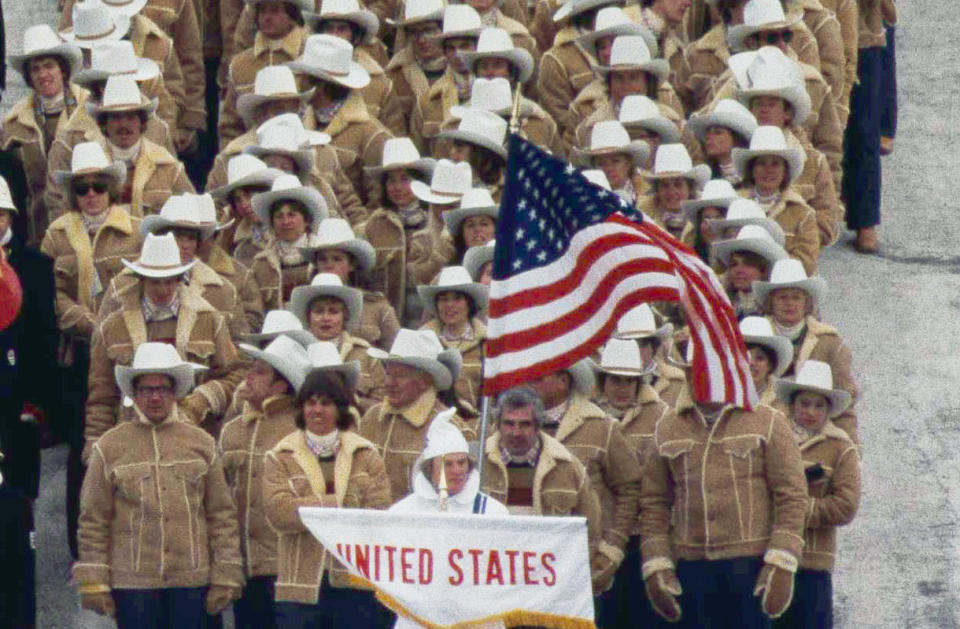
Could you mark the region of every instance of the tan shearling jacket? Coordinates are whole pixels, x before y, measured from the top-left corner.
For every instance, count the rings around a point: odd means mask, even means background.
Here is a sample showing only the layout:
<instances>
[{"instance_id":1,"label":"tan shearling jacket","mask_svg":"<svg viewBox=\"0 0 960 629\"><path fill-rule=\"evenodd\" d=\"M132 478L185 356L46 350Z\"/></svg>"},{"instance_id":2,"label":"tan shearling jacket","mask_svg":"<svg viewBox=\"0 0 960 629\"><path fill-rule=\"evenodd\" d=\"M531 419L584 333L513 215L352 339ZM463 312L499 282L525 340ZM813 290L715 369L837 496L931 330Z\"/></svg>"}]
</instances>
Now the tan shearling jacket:
<instances>
[{"instance_id":1,"label":"tan shearling jacket","mask_svg":"<svg viewBox=\"0 0 960 629\"><path fill-rule=\"evenodd\" d=\"M434 154L432 149L434 137L438 134L452 107L460 105L460 100L452 69L449 65L443 75L429 87L425 94L416 100L410 120L410 137L418 147L422 154Z\"/></svg>"},{"instance_id":2,"label":"tan shearling jacket","mask_svg":"<svg viewBox=\"0 0 960 629\"><path fill-rule=\"evenodd\" d=\"M264 310L258 287L251 270L227 254L225 250L217 244L212 244L209 254L204 262L223 279L233 285L237 291L237 298L240 303L246 323L248 331L260 330L264 316Z\"/></svg>"},{"instance_id":3,"label":"tan shearling jacket","mask_svg":"<svg viewBox=\"0 0 960 629\"><path fill-rule=\"evenodd\" d=\"M267 454L264 466L263 499L267 521L278 535L278 567L275 600L317 604L323 574L329 569L329 583L335 587L350 587L346 569L331 557L301 522L298 511L299 506L318 506L326 494L326 482L317 458L307 447L303 432L298 430L284 438ZM339 448L334 463L334 485L337 508L387 509L391 503L390 486L384 464L373 444L351 431L341 431Z\"/></svg>"},{"instance_id":4,"label":"tan shearling jacket","mask_svg":"<svg viewBox=\"0 0 960 629\"><path fill-rule=\"evenodd\" d=\"M371 345L388 351L401 326L396 313L386 296L381 292L363 290L363 308L359 324L347 330L354 336L363 339Z\"/></svg>"},{"instance_id":5,"label":"tan shearling jacket","mask_svg":"<svg viewBox=\"0 0 960 629\"><path fill-rule=\"evenodd\" d=\"M263 304L266 311L281 309L286 306L284 286L289 282L284 276L285 274L296 273L293 277L302 274L308 285L315 272L313 263L305 261L301 264L294 267L282 267L280 260L273 247L268 245L265 249L261 250L253 259L250 267L256 282L259 287Z\"/></svg>"},{"instance_id":6,"label":"tan shearling jacket","mask_svg":"<svg viewBox=\"0 0 960 629\"><path fill-rule=\"evenodd\" d=\"M790 256L802 262L808 276L815 274L820 247L820 237L815 212L792 186L788 186L782 193L779 201L768 213L768 217L779 223L785 234L785 249ZM743 189L741 195L756 200L753 189Z\"/></svg>"},{"instance_id":7,"label":"tan shearling jacket","mask_svg":"<svg viewBox=\"0 0 960 629\"><path fill-rule=\"evenodd\" d=\"M841 118L841 122L845 127L849 114L850 93L857 80L857 69L859 52L858 39L858 30L859 14L857 0L820 0L823 7L834 14L840 25L841 36L844 52L844 77L843 90L836 99L838 112Z\"/></svg>"},{"instance_id":8,"label":"tan shearling jacket","mask_svg":"<svg viewBox=\"0 0 960 629\"><path fill-rule=\"evenodd\" d=\"M277 534L267 523L263 498L264 463L267 453L285 437L296 431L295 421L298 411L293 397L289 395L278 395L265 400L260 411L244 401L242 415L224 425L218 441L218 450L223 463L224 475L238 514L240 546L245 572L248 577L277 574Z\"/></svg>"},{"instance_id":9,"label":"tan shearling jacket","mask_svg":"<svg viewBox=\"0 0 960 629\"><path fill-rule=\"evenodd\" d=\"M783 551L800 559L804 543L803 534L808 502L801 458L786 417L769 407L759 406L753 411L727 406L711 425L706 422L688 396L660 420L655 431L655 452L646 465L641 500L641 549L645 576L671 566L675 560L714 560L764 555L767 550Z\"/></svg>"},{"instance_id":10,"label":"tan shearling jacket","mask_svg":"<svg viewBox=\"0 0 960 629\"><path fill-rule=\"evenodd\" d=\"M575 121L579 139L579 127L582 122L589 119L597 110L607 106L610 111L604 119L617 119L616 114L611 106L608 86L605 78L601 77L594 80L582 89L569 106L571 119ZM658 87L655 99L666 117L681 126L683 122L684 107L672 86L669 82L661 82Z\"/></svg>"},{"instance_id":11,"label":"tan shearling jacket","mask_svg":"<svg viewBox=\"0 0 960 629\"><path fill-rule=\"evenodd\" d=\"M410 119L416 102L426 94L431 85L430 80L418 64L410 44L398 49L390 60L385 69L387 76L393 84L393 93L399 108L405 114L404 121L405 135L409 135L411 127Z\"/></svg>"},{"instance_id":12,"label":"tan shearling jacket","mask_svg":"<svg viewBox=\"0 0 960 629\"><path fill-rule=\"evenodd\" d=\"M163 84L174 106L172 132L179 128L188 128L186 123L198 124L196 112L190 110L185 90L186 85L176 48L171 37L142 12L131 19L130 40L137 56L151 59L159 65L163 79ZM170 121L165 118L170 126Z\"/></svg>"},{"instance_id":13,"label":"tan shearling jacket","mask_svg":"<svg viewBox=\"0 0 960 629\"><path fill-rule=\"evenodd\" d=\"M159 213L162 206L171 195L196 192L187 175L184 165L173 154L144 136L139 155L135 163L133 173L130 212L135 216L145 216Z\"/></svg>"},{"instance_id":14,"label":"tan shearling jacket","mask_svg":"<svg viewBox=\"0 0 960 629\"><path fill-rule=\"evenodd\" d=\"M413 278L408 265L415 263L410 257L410 248L412 231L405 228L396 210L379 207L356 231L358 236L367 240L376 250L376 265L372 272L371 284L386 296L396 313L403 317L407 317L407 310L413 307L409 300L419 301L414 289L418 282Z\"/></svg>"},{"instance_id":15,"label":"tan shearling jacket","mask_svg":"<svg viewBox=\"0 0 960 629\"><path fill-rule=\"evenodd\" d=\"M818 434L800 444L800 450L804 466L808 469L819 462L824 471L823 478L808 481L807 487L809 498L804 551L799 566L810 570L833 571L836 552L836 528L850 523L855 516L859 506L861 490L861 478L860 463L857 445L851 441L848 434L828 420Z\"/></svg>"},{"instance_id":16,"label":"tan shearling jacket","mask_svg":"<svg viewBox=\"0 0 960 629\"><path fill-rule=\"evenodd\" d=\"M368 355L367 351L371 346L369 342L345 332L341 335L338 345L341 360L345 363L352 361L358 362L360 366L360 372L358 381L355 391L358 399L357 403L361 414L365 412L375 405L383 401L385 394L385 374L383 364Z\"/></svg>"},{"instance_id":17,"label":"tan shearling jacket","mask_svg":"<svg viewBox=\"0 0 960 629\"><path fill-rule=\"evenodd\" d=\"M368 111L371 117L379 120L392 134L400 136L407 134L407 122L408 114L401 109L399 101L394 98L393 84L381 65L363 48L357 47L354 51L354 61L363 67L369 73L371 81L361 92Z\"/></svg>"},{"instance_id":18,"label":"tan shearling jacket","mask_svg":"<svg viewBox=\"0 0 960 629\"><path fill-rule=\"evenodd\" d=\"M844 217L845 209L838 196L830 166L824 154L813 146L806 137L799 138L787 128L784 132L788 142L804 149L806 156L803 171L798 179L791 185L815 212L819 236L820 247L824 248L834 243L839 236L840 224Z\"/></svg>"},{"instance_id":19,"label":"tan shearling jacket","mask_svg":"<svg viewBox=\"0 0 960 629\"><path fill-rule=\"evenodd\" d=\"M537 89L540 104L551 116L558 126L562 137L566 137L574 131L579 121L572 118L569 107L581 90L594 80L595 76L591 66L593 60L575 41L579 34L572 26L567 26L556 34L553 46L541 57L540 62Z\"/></svg>"},{"instance_id":20,"label":"tan shearling jacket","mask_svg":"<svg viewBox=\"0 0 960 629\"><path fill-rule=\"evenodd\" d=\"M411 468L423 449L426 433L433 418L447 408L437 398L437 391L431 386L416 400L404 408L396 409L386 400L368 410L360 421L359 434L374 444L385 465L390 484L390 494L396 502L411 493ZM476 431L455 415L451 422L459 428L468 442L477 440Z\"/></svg>"},{"instance_id":21,"label":"tan shearling jacket","mask_svg":"<svg viewBox=\"0 0 960 629\"><path fill-rule=\"evenodd\" d=\"M139 228L140 220L131 216L122 207L115 205L109 208L105 221L91 238L85 230L79 210L68 212L52 223L41 244L41 251L53 259L58 323L62 332L89 340L96 326L98 309L114 277L124 269L121 259L135 260L139 255L142 239Z\"/></svg>"},{"instance_id":22,"label":"tan shearling jacket","mask_svg":"<svg viewBox=\"0 0 960 629\"><path fill-rule=\"evenodd\" d=\"M73 566L73 579L82 586L100 585L112 588L145 589L204 586L214 584L242 587L244 579L238 541L237 513L224 478L223 468L213 439L202 430L182 420L175 406L169 417L155 425L141 415L108 431L93 447L83 485L78 533L79 559Z\"/></svg>"},{"instance_id":23,"label":"tan shearling jacket","mask_svg":"<svg viewBox=\"0 0 960 629\"><path fill-rule=\"evenodd\" d=\"M835 99L840 98L844 91L845 76L847 72L844 45L840 23L835 15L824 7L819 0L797 0L788 10L788 19L799 16L816 41L820 64L818 68L823 77L830 86ZM841 121L845 127L846 116L842 115ZM836 104L841 110L841 104L838 100Z\"/></svg>"}]
</instances>

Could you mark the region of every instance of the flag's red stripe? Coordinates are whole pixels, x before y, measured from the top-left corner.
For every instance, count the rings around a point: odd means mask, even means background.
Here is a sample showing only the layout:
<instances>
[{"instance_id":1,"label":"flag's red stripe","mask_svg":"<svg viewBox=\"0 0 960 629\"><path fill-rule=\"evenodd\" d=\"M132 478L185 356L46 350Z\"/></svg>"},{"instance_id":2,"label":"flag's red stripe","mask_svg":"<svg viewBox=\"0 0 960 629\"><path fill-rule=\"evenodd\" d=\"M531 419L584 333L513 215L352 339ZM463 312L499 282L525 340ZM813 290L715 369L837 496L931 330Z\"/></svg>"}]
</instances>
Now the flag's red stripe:
<instances>
[{"instance_id":1,"label":"flag's red stripe","mask_svg":"<svg viewBox=\"0 0 960 629\"><path fill-rule=\"evenodd\" d=\"M574 265L568 274L552 282L494 298L490 299L489 312L491 318L503 317L517 310L547 304L568 294L581 285L584 278L598 259L612 250L631 245L650 245L650 241L638 233L621 233L600 235L586 246L577 257ZM650 259L657 261L664 272L672 273L673 269L667 260ZM559 259L571 257L569 252Z\"/></svg>"}]
</instances>

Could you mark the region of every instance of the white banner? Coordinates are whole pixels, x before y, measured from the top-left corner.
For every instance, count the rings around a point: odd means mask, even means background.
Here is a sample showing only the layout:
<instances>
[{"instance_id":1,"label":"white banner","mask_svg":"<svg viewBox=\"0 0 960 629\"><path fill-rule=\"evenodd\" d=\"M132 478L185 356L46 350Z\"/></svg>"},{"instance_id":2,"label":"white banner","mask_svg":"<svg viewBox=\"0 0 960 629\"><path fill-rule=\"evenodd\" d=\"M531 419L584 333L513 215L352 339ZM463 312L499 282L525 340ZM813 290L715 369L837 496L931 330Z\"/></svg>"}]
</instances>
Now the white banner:
<instances>
[{"instance_id":1,"label":"white banner","mask_svg":"<svg viewBox=\"0 0 960 629\"><path fill-rule=\"evenodd\" d=\"M593 629L594 619L585 518L575 517L478 516L437 513L396 513L383 511L300 507L300 517L314 536L356 576L375 586L379 599L395 612L430 628L464 628L499 619L508 627L525 624L570 629Z\"/></svg>"}]
</instances>

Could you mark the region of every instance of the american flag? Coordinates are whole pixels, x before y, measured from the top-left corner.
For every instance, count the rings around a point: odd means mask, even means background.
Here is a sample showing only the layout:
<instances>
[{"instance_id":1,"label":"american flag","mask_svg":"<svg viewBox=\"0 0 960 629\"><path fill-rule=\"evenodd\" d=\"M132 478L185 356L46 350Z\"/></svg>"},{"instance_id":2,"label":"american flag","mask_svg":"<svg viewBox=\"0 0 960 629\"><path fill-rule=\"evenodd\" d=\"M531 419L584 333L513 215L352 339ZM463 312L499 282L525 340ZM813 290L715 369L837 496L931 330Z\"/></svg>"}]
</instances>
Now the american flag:
<instances>
[{"instance_id":1,"label":"american flag","mask_svg":"<svg viewBox=\"0 0 960 629\"><path fill-rule=\"evenodd\" d=\"M694 346L691 384L695 400L729 403L750 409L756 401L747 355L732 307L715 274L691 251L615 194L590 183L571 165L548 154L518 136L511 135L507 177L497 226L484 372L484 391L487 396L565 368L590 354L607 340L621 315L642 302L671 301L682 303Z\"/></svg>"}]
</instances>

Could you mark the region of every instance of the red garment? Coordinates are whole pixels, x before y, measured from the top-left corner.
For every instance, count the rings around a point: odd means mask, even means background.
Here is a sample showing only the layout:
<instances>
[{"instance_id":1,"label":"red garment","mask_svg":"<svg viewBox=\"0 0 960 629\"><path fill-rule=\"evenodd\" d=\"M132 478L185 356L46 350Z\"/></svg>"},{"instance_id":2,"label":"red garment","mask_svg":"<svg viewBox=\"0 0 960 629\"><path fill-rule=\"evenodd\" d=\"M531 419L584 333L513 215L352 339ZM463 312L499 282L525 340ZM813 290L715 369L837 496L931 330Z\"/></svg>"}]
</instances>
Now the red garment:
<instances>
[{"instance_id":1,"label":"red garment","mask_svg":"<svg viewBox=\"0 0 960 629\"><path fill-rule=\"evenodd\" d=\"M0 255L0 331L4 330L16 319L22 305L23 295L21 283L16 273L7 261L5 255Z\"/></svg>"}]
</instances>

